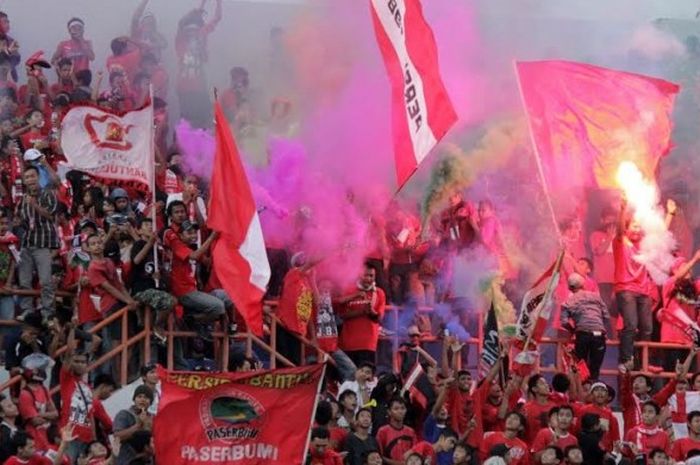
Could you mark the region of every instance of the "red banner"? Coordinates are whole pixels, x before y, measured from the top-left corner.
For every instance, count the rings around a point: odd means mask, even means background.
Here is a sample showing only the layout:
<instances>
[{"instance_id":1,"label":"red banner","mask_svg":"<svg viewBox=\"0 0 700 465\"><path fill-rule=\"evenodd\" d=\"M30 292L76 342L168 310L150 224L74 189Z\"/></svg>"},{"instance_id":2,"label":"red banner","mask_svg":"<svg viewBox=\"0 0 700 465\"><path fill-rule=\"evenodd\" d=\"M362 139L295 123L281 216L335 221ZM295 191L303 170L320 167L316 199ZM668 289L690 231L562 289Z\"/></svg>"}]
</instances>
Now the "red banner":
<instances>
[{"instance_id":1,"label":"red banner","mask_svg":"<svg viewBox=\"0 0 700 465\"><path fill-rule=\"evenodd\" d=\"M533 138L542 160L543 170L549 186L554 190L582 187L618 188L614 178L621 161L631 161L650 179L654 178L659 158L669 152L672 126L671 116L674 100L680 88L675 84L652 77L609 69L582 63L561 61L517 62L517 69L522 95L529 118Z\"/></svg>"},{"instance_id":2,"label":"red banner","mask_svg":"<svg viewBox=\"0 0 700 465\"><path fill-rule=\"evenodd\" d=\"M296 465L302 463L319 387L324 371L324 364L304 367L239 373L170 372L159 367L159 374L162 381L162 395L154 424L155 451L159 463L174 465L196 464L200 465L232 463L244 465Z\"/></svg>"}]
</instances>

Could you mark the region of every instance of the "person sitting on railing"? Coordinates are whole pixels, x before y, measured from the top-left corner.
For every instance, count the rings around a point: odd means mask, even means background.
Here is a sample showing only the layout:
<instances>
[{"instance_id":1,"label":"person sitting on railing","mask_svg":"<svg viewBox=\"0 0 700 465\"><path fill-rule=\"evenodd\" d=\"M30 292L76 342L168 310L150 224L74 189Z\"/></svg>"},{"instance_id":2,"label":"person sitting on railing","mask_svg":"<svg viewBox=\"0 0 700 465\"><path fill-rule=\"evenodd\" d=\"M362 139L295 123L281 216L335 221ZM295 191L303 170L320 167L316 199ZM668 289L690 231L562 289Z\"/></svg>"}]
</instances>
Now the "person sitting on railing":
<instances>
[{"instance_id":1,"label":"person sitting on railing","mask_svg":"<svg viewBox=\"0 0 700 465\"><path fill-rule=\"evenodd\" d=\"M47 353L46 344L43 338L45 335L45 329L41 314L35 312L27 315L22 323L20 328L16 330L4 339L5 361L5 367L9 371L11 376L21 373L21 362L27 356L34 353Z\"/></svg>"},{"instance_id":2,"label":"person sitting on railing","mask_svg":"<svg viewBox=\"0 0 700 465\"><path fill-rule=\"evenodd\" d=\"M25 422L25 427L28 434L34 439L37 450L41 451L45 451L49 449L48 429L56 425L59 414L49 394L48 389L43 385L47 378L47 374L45 370L41 369L26 369L24 375L26 382L25 387L21 390L19 398L19 411L22 418Z\"/></svg>"},{"instance_id":3,"label":"person sitting on railing","mask_svg":"<svg viewBox=\"0 0 700 465\"><path fill-rule=\"evenodd\" d=\"M206 293L198 290L197 278L194 272L196 263L204 261L207 253L218 236L218 232L213 232L202 244L200 248L194 249L197 239L198 224L185 221L180 225L177 237L170 240L167 245L172 253L171 291L185 309L186 318L191 319L194 328L202 339L212 341L213 323L222 319L226 314L227 309L232 307L233 303L223 290L219 289Z\"/></svg>"}]
</instances>

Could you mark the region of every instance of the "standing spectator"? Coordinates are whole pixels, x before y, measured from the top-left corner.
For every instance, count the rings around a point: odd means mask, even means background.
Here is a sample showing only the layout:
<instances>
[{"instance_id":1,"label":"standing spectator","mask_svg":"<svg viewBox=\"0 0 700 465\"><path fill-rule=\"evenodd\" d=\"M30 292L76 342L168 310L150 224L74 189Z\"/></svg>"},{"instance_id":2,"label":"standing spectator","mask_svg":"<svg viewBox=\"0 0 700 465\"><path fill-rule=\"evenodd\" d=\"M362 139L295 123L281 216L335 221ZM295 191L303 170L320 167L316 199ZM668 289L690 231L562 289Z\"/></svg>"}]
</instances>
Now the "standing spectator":
<instances>
[{"instance_id":1,"label":"standing spectator","mask_svg":"<svg viewBox=\"0 0 700 465\"><path fill-rule=\"evenodd\" d=\"M138 431L150 431L152 427L152 416L147 412L153 400L153 392L147 385L140 385L135 390L133 396L133 405L127 410L122 410L118 412L114 420L114 435L120 442L120 447L119 452L114 465L128 465L136 457L137 453L133 444L131 444L131 440Z\"/></svg>"},{"instance_id":2,"label":"standing spectator","mask_svg":"<svg viewBox=\"0 0 700 465\"><path fill-rule=\"evenodd\" d=\"M75 73L85 70L89 70L91 61L95 60L95 55L91 41L84 38L85 24L82 19L74 17L69 20L67 24L68 31L70 35L70 39L59 43L51 61L53 67L57 66L59 60L63 58L68 58L72 61Z\"/></svg>"},{"instance_id":3,"label":"standing spectator","mask_svg":"<svg viewBox=\"0 0 700 465\"><path fill-rule=\"evenodd\" d=\"M357 366L365 362L376 363L376 353L379 337L380 322L384 315L386 303L386 297L383 291L375 286L376 270L366 263L362 277L358 282L356 291L339 299L338 303L342 305L339 314L343 321L343 325L340 335L339 346L352 360Z\"/></svg>"},{"instance_id":4,"label":"standing spectator","mask_svg":"<svg viewBox=\"0 0 700 465\"><path fill-rule=\"evenodd\" d=\"M331 283L327 280L323 280L316 286L314 299L315 303L315 337L319 347L333 358L335 362L337 370L344 385L347 383L354 383L351 380L357 376L357 369L355 365L345 352L338 348L338 330L335 312L334 312L331 293ZM368 402L370 392L368 388L366 391L366 402ZM357 391L360 406L365 404L361 402L361 397ZM373 367L371 371L370 380L373 376ZM341 385L340 393L344 390Z\"/></svg>"},{"instance_id":5,"label":"standing spectator","mask_svg":"<svg viewBox=\"0 0 700 465\"><path fill-rule=\"evenodd\" d=\"M8 211L4 209L0 209L0 320L10 320L14 318L15 314L15 301L14 297L10 292L14 284L15 273L19 254L18 246L19 240L10 230L11 225ZM0 330L0 341L8 332L5 327Z\"/></svg>"},{"instance_id":6,"label":"standing spectator","mask_svg":"<svg viewBox=\"0 0 700 465\"><path fill-rule=\"evenodd\" d=\"M150 0L141 0L132 17L131 24L131 38L143 47L145 52L152 54L159 61L162 53L167 47L167 42L163 35L158 30L155 15L151 12L146 12L146 8Z\"/></svg>"},{"instance_id":7,"label":"standing spectator","mask_svg":"<svg viewBox=\"0 0 700 465\"><path fill-rule=\"evenodd\" d=\"M525 439L528 444L532 444L539 430L548 426L549 412L555 405L550 399L550 388L545 378L539 374L535 374L530 377L528 381L528 394L531 400L527 401L523 407L523 414L526 420L526 432Z\"/></svg>"},{"instance_id":8,"label":"standing spectator","mask_svg":"<svg viewBox=\"0 0 700 465\"><path fill-rule=\"evenodd\" d=\"M52 253L60 247L53 217L57 207L57 200L55 194L49 190L42 190L39 185L39 172L37 168L31 166L24 169L23 177L25 194L19 206L20 217L27 231L22 241L22 249L20 254L19 281L20 287L24 289L32 289L33 275L36 270L41 288L41 303L43 311L48 314L54 313L55 303L55 287L53 282L51 266L52 260ZM33 310L33 300L30 296L21 300L20 305L24 315Z\"/></svg>"},{"instance_id":9,"label":"standing spectator","mask_svg":"<svg viewBox=\"0 0 700 465\"><path fill-rule=\"evenodd\" d=\"M626 214L626 199L623 198L617 231L613 243L613 251L615 262L615 293L617 306L623 318L624 326L621 333L619 359L621 364L632 358L634 354L634 339L645 341L650 339L652 331L652 300L656 287L644 265L636 260L643 235L640 225L633 221L629 223Z\"/></svg>"},{"instance_id":10,"label":"standing spectator","mask_svg":"<svg viewBox=\"0 0 700 465\"><path fill-rule=\"evenodd\" d=\"M588 427L589 439L591 434L599 437L598 441L602 449L608 452L612 452L614 443L621 439L619 424L617 419L608 405L610 402L610 397L608 386L601 382L594 382L590 388L590 394L591 403L585 405L580 409L578 413L581 418L581 428L582 434L586 429L585 418L586 414L590 414ZM587 453L587 445L579 435L579 443L584 453L584 458L588 464Z\"/></svg>"},{"instance_id":11,"label":"standing spectator","mask_svg":"<svg viewBox=\"0 0 700 465\"><path fill-rule=\"evenodd\" d=\"M141 51L137 43L133 42L128 36L121 36L112 40L110 46L113 54L106 59L106 69L108 74L115 72L120 72L125 74L129 84L133 84L134 78L139 70L141 59Z\"/></svg>"},{"instance_id":12,"label":"standing spectator","mask_svg":"<svg viewBox=\"0 0 700 465\"><path fill-rule=\"evenodd\" d=\"M152 395L151 403L148 410L149 413L154 416L157 412L161 396L160 380L158 374L156 364L148 363L141 368L140 372L143 385L151 389Z\"/></svg>"},{"instance_id":13,"label":"standing spectator","mask_svg":"<svg viewBox=\"0 0 700 465\"><path fill-rule=\"evenodd\" d=\"M5 41L5 48L4 53L7 54L9 63L11 67L10 73L13 80L16 82L18 81L17 66L21 61L21 57L19 51L19 43L9 35L10 29L10 21L8 15L4 12L0 11L0 40Z\"/></svg>"},{"instance_id":14,"label":"standing spectator","mask_svg":"<svg viewBox=\"0 0 700 465\"><path fill-rule=\"evenodd\" d=\"M526 420L522 414L515 412L510 412L505 419L505 430L502 432L489 432L485 434L479 446L479 455L482 461L488 458L492 449L501 444L507 447L510 458L509 465L529 465L529 457L527 444L519 437L524 433L526 426Z\"/></svg>"},{"instance_id":15,"label":"standing spectator","mask_svg":"<svg viewBox=\"0 0 700 465\"><path fill-rule=\"evenodd\" d=\"M686 379L687 373L686 365L678 362L676 368L676 377L669 382L656 394L652 398L651 394L653 383L651 378L647 375L643 373L632 374L633 365L633 361L628 361L620 367L620 403L623 414L623 421L626 431L642 423L643 417L643 413L642 408L645 401L653 400L658 406L665 406L670 398L675 392L678 381ZM690 363L689 359L686 363Z\"/></svg>"},{"instance_id":16,"label":"standing spectator","mask_svg":"<svg viewBox=\"0 0 700 465\"><path fill-rule=\"evenodd\" d=\"M309 331L309 326L314 324L312 318L314 306L314 299L312 274L318 261L308 260L304 252L298 252L292 256L290 263L292 267L284 277L282 291L277 309L277 314L279 321L276 327L277 347L281 354L297 365L301 364L301 344L297 336L306 337Z\"/></svg>"},{"instance_id":17,"label":"standing spectator","mask_svg":"<svg viewBox=\"0 0 700 465\"><path fill-rule=\"evenodd\" d=\"M469 247L476 241L478 228L476 225L478 220L477 211L472 203L464 200L460 192L453 192L449 198L449 206L440 215L440 232L442 244L448 247L452 250L461 250Z\"/></svg>"},{"instance_id":18,"label":"standing spectator","mask_svg":"<svg viewBox=\"0 0 700 465\"><path fill-rule=\"evenodd\" d=\"M603 362L606 350L606 331L610 324L610 319L607 307L599 294L584 289L584 278L577 273L571 273L568 278L568 286L571 294L562 305L562 326L575 334L575 353L577 358L586 362L589 370L591 379L598 379L601 366ZM573 324L569 323L570 319Z\"/></svg>"},{"instance_id":19,"label":"standing spectator","mask_svg":"<svg viewBox=\"0 0 700 465\"><path fill-rule=\"evenodd\" d=\"M407 410L405 401L401 398L396 397L390 401L389 410L389 424L381 427L376 434L377 441L380 447L381 454L388 465L401 465L404 456L417 442L417 437L415 432L411 427L404 425L404 420Z\"/></svg>"},{"instance_id":20,"label":"standing spectator","mask_svg":"<svg viewBox=\"0 0 700 465\"><path fill-rule=\"evenodd\" d=\"M367 362L362 362L356 370L353 381L347 380L340 385L339 392L343 392L347 390L353 391L356 395L358 404L357 413L364 406L370 404L372 387L371 385L376 369L373 363Z\"/></svg>"},{"instance_id":21,"label":"standing spectator","mask_svg":"<svg viewBox=\"0 0 700 465\"><path fill-rule=\"evenodd\" d=\"M550 418L553 418L552 425L542 429L538 432L533 442L530 450L534 455L535 461L541 460L542 453L548 446L553 445L564 451L567 447L578 445L578 439L572 434L570 434L570 429L573 425L574 416L574 412L572 407L568 405L558 407L554 407L550 412Z\"/></svg>"},{"instance_id":22,"label":"standing spectator","mask_svg":"<svg viewBox=\"0 0 700 465\"><path fill-rule=\"evenodd\" d=\"M671 448L671 456L675 461L680 462L684 461L691 450L700 450L700 411L695 410L688 413L687 420L688 437L682 438L677 438L674 442Z\"/></svg>"},{"instance_id":23,"label":"standing spectator","mask_svg":"<svg viewBox=\"0 0 700 465\"><path fill-rule=\"evenodd\" d=\"M668 434L659 426L659 415L661 411L660 406L653 401L647 401L643 403L642 412L642 422L636 426L627 430L625 437L625 441L636 445L638 449L638 453L648 456L651 451L655 449L659 449L665 451L666 453L670 452L671 445Z\"/></svg>"},{"instance_id":24,"label":"standing spectator","mask_svg":"<svg viewBox=\"0 0 700 465\"><path fill-rule=\"evenodd\" d=\"M594 277L598 285L602 299L606 304L615 322L617 318L617 312L614 304L613 293L615 269L615 264L612 245L616 232L616 220L615 211L610 208L605 208L601 213L599 229L591 233L590 238L590 245L593 256L593 265ZM614 339L617 335L616 326L613 324L611 330L611 335Z\"/></svg>"},{"instance_id":25,"label":"standing spectator","mask_svg":"<svg viewBox=\"0 0 700 465\"><path fill-rule=\"evenodd\" d=\"M62 58L56 63L57 82L50 86L51 97L55 98L62 93L71 94L76 88L76 83L74 77L73 63L70 58Z\"/></svg>"},{"instance_id":26,"label":"standing spectator","mask_svg":"<svg viewBox=\"0 0 700 465\"><path fill-rule=\"evenodd\" d=\"M19 411L22 418L25 422L25 427L28 434L34 439L37 449L41 451L47 451L49 447L48 429L54 424L58 418L58 412L49 394L48 390L44 385L47 375L44 369L33 369L25 371L26 386L21 390L19 398Z\"/></svg>"},{"instance_id":27,"label":"standing spectator","mask_svg":"<svg viewBox=\"0 0 700 465\"><path fill-rule=\"evenodd\" d=\"M207 86L207 80L204 73L208 57L207 44L208 38L222 18L222 0L216 0L216 9L213 17L209 22L205 22L204 17L205 11L201 8L191 10L179 21L175 44L175 48L178 59L178 71L176 87L180 102L181 117L188 120L194 126L204 128L211 126L211 113L209 92Z\"/></svg>"},{"instance_id":28,"label":"standing spectator","mask_svg":"<svg viewBox=\"0 0 700 465\"><path fill-rule=\"evenodd\" d=\"M63 463L64 455L68 455L67 450L73 438L73 428L69 426L61 430L61 437L59 446L52 458L42 455L36 454L36 447L33 439L24 432L18 432L13 439L13 447L17 450L16 455L11 456L5 463L5 465L58 465Z\"/></svg>"},{"instance_id":29,"label":"standing spectator","mask_svg":"<svg viewBox=\"0 0 700 465\"><path fill-rule=\"evenodd\" d=\"M89 444L96 439L95 434L95 411L92 391L86 381L86 377L88 365L88 358L85 353L76 351L73 347L73 337L69 337L68 349L64 357L63 364L60 375L61 410L60 421L61 428L71 423L74 427L75 439L71 441L66 452L72 463L76 462L77 458L86 451Z\"/></svg>"}]
</instances>

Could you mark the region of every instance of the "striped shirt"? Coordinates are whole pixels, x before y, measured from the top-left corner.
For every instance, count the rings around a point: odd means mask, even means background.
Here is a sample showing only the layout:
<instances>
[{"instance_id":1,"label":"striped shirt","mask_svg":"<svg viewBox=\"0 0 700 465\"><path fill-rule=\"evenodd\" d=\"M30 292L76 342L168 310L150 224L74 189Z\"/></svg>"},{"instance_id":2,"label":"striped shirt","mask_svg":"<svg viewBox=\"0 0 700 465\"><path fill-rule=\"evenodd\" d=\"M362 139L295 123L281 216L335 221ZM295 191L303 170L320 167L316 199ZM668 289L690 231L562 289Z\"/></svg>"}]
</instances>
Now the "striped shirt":
<instances>
[{"instance_id":1,"label":"striped shirt","mask_svg":"<svg viewBox=\"0 0 700 465\"><path fill-rule=\"evenodd\" d=\"M593 292L582 290L570 295L562 305L562 323L570 318L573 320L576 331L594 332L605 332L610 319L607 307L598 294Z\"/></svg>"},{"instance_id":2,"label":"striped shirt","mask_svg":"<svg viewBox=\"0 0 700 465\"><path fill-rule=\"evenodd\" d=\"M43 217L27 200L28 198L25 194L19 207L19 211L21 219L26 229L26 232L22 240L22 247L46 248L55 249L59 249L59 242L55 224L53 217L57 207L57 199L54 193L49 190L41 190L38 196L38 204L52 214L52 219Z\"/></svg>"}]
</instances>

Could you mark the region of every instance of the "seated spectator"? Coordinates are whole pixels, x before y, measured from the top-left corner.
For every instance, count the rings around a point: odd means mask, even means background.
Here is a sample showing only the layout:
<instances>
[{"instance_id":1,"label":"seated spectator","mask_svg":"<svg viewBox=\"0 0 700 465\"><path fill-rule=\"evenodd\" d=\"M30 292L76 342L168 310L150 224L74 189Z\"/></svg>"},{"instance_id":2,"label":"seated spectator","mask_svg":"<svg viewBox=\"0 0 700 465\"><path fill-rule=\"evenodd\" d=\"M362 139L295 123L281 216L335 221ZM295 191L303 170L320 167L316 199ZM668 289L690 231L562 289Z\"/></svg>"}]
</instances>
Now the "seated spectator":
<instances>
[{"instance_id":1,"label":"seated spectator","mask_svg":"<svg viewBox=\"0 0 700 465\"><path fill-rule=\"evenodd\" d=\"M4 463L14 452L12 446L13 440L17 433L21 431L20 424L19 412L17 407L10 397L0 395L0 418L2 421L0 424L0 463Z\"/></svg>"},{"instance_id":2,"label":"seated spectator","mask_svg":"<svg viewBox=\"0 0 700 465\"><path fill-rule=\"evenodd\" d=\"M61 429L61 436L60 445L53 455L52 459L45 455L37 453L34 441L30 436L23 432L18 432L13 439L13 446L16 450L16 454L8 458L4 465L59 465L63 463L64 456L69 445L74 438L73 433L73 427L69 426Z\"/></svg>"},{"instance_id":3,"label":"seated spectator","mask_svg":"<svg viewBox=\"0 0 700 465\"><path fill-rule=\"evenodd\" d=\"M580 447L576 445L577 446L568 446L564 451L564 465L583 465L583 455L582 451Z\"/></svg>"},{"instance_id":4,"label":"seated spectator","mask_svg":"<svg viewBox=\"0 0 700 465\"><path fill-rule=\"evenodd\" d=\"M149 363L141 367L140 374L143 385L151 389L152 395L151 403L148 410L149 413L154 417L157 412L161 396L161 392L160 381L157 370L157 365Z\"/></svg>"},{"instance_id":5,"label":"seated spectator","mask_svg":"<svg viewBox=\"0 0 700 465\"><path fill-rule=\"evenodd\" d=\"M43 335L45 328L43 324L43 319L39 313L30 313L24 319L20 328L16 330L4 339L5 362L5 366L12 376L20 374L22 370L21 363L24 358L31 354L38 353L42 353L46 354L47 350Z\"/></svg>"}]
</instances>

